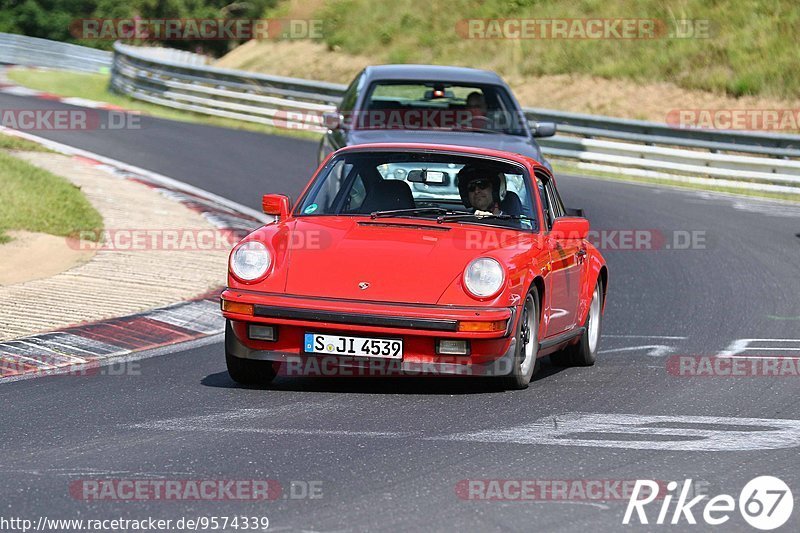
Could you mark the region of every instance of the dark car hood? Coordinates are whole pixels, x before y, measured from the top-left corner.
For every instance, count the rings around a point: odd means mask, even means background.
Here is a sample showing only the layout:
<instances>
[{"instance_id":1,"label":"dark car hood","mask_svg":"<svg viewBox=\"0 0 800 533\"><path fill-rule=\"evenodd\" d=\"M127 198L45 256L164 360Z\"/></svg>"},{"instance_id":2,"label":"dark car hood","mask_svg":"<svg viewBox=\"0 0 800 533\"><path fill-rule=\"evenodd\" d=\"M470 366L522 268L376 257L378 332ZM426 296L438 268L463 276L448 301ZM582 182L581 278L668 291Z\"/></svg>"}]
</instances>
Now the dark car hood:
<instances>
[{"instance_id":1,"label":"dark car hood","mask_svg":"<svg viewBox=\"0 0 800 533\"><path fill-rule=\"evenodd\" d=\"M347 145L353 145L375 143L390 143L394 142L413 143L446 144L494 149L517 153L530 157L541 163L545 162L538 146L532 143L528 137L515 135L472 132L425 130L362 130L355 129L348 132Z\"/></svg>"}]
</instances>

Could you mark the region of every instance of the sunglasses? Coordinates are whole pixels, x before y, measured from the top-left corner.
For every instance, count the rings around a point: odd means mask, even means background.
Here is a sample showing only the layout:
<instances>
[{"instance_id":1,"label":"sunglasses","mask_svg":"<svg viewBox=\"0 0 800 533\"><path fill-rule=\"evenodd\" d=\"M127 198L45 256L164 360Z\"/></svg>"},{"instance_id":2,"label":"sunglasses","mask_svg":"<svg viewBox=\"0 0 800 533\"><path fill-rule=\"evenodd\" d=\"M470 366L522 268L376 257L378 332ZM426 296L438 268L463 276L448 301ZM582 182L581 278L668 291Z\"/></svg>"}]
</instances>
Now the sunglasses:
<instances>
[{"instance_id":1,"label":"sunglasses","mask_svg":"<svg viewBox=\"0 0 800 533\"><path fill-rule=\"evenodd\" d=\"M487 179L478 179L480 180L475 180L469 183L467 188L469 192L473 192L479 188L482 189L486 189L490 187L490 181Z\"/></svg>"}]
</instances>

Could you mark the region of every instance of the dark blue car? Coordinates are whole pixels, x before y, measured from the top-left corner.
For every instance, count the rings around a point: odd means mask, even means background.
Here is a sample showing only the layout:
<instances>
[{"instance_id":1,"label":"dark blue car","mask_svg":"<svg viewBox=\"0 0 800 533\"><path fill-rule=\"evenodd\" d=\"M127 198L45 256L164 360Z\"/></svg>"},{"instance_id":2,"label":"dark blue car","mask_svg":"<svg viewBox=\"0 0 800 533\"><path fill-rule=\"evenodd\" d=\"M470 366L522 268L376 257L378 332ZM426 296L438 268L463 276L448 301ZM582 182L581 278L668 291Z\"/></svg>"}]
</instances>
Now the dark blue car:
<instances>
[{"instance_id":1,"label":"dark blue car","mask_svg":"<svg viewBox=\"0 0 800 533\"><path fill-rule=\"evenodd\" d=\"M469 68L427 65L383 65L364 68L349 85L336 112L325 113L324 120L327 131L321 142L318 156L320 161L333 151L345 146L381 142L403 142L449 144L490 148L519 153L533 158L549 167L535 138L555 135L555 123L529 123L507 84L496 73Z\"/></svg>"}]
</instances>

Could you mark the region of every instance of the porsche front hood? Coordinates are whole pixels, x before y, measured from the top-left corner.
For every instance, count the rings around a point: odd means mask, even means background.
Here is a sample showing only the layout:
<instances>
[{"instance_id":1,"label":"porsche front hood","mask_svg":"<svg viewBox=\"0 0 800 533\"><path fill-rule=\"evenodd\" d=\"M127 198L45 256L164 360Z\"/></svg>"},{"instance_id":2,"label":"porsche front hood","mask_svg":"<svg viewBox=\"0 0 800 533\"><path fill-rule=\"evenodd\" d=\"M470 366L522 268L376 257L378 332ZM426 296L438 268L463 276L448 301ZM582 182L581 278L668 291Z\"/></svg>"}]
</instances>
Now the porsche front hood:
<instances>
[{"instance_id":1,"label":"porsche front hood","mask_svg":"<svg viewBox=\"0 0 800 533\"><path fill-rule=\"evenodd\" d=\"M285 292L296 295L390 302L436 304L442 294L463 271L470 260L500 246L501 239L486 239L485 235L495 233L490 229L464 226L406 219L369 219L350 217L300 217L292 230L292 245L288 255L289 265Z\"/></svg>"}]
</instances>

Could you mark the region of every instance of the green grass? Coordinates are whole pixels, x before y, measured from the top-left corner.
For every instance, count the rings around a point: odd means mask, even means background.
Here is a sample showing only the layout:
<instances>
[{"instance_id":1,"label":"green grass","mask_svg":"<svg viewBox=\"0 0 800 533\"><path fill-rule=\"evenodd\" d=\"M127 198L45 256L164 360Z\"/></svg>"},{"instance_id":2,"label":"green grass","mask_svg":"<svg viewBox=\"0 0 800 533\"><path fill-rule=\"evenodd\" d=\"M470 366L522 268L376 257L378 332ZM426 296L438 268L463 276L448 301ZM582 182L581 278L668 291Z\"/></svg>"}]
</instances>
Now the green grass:
<instances>
[{"instance_id":1,"label":"green grass","mask_svg":"<svg viewBox=\"0 0 800 533\"><path fill-rule=\"evenodd\" d=\"M447 2L429 2L425 0L399 0L392 2L375 2L371 0L326 0L314 15L323 20L323 39L330 49L356 54L371 53L388 62L452 64L488 68L506 76L531 76L574 73L647 82L672 82L684 88L720 92L735 96L752 95L793 98L800 97L800 55L797 50L797 35L800 30L800 10L795 2L784 0L680 0L669 2L658 0L566 0L547 2L539 0L451 0ZM658 19L669 32L683 23L677 21L709 21L708 38L602 39L467 39L456 28L461 20L498 18L553 19L613 18L618 19Z\"/></svg>"},{"instance_id":2,"label":"green grass","mask_svg":"<svg viewBox=\"0 0 800 533\"><path fill-rule=\"evenodd\" d=\"M571 162L551 159L556 175L564 173L591 176L603 179L626 182L647 184L694 190L699 190L732 194L744 197L774 199L791 201L800 203L800 192L794 194L766 191L755 191L729 187L690 183L666 179L639 177L580 168Z\"/></svg>"},{"instance_id":3,"label":"green grass","mask_svg":"<svg viewBox=\"0 0 800 533\"><path fill-rule=\"evenodd\" d=\"M58 236L74 236L83 231L96 231L98 237L103 226L102 218L77 187L64 179L0 150L0 206L0 243L8 242L10 238L5 232L9 230L22 230L45 233ZM0 146L6 142L5 136L0 136Z\"/></svg>"},{"instance_id":4,"label":"green grass","mask_svg":"<svg viewBox=\"0 0 800 533\"><path fill-rule=\"evenodd\" d=\"M18 137L0 134L0 150L34 151L35 152L50 152L52 151L35 142L24 139Z\"/></svg>"},{"instance_id":5,"label":"green grass","mask_svg":"<svg viewBox=\"0 0 800 533\"><path fill-rule=\"evenodd\" d=\"M108 103L161 118L187 122L200 123L230 128L316 140L320 139L320 134L306 131L285 129L226 118L210 116L174 109L136 100L124 95L117 94L108 90L110 75L82 73L53 70L14 68L7 73L8 78L15 83L33 89L40 90L66 97L79 97Z\"/></svg>"}]
</instances>

